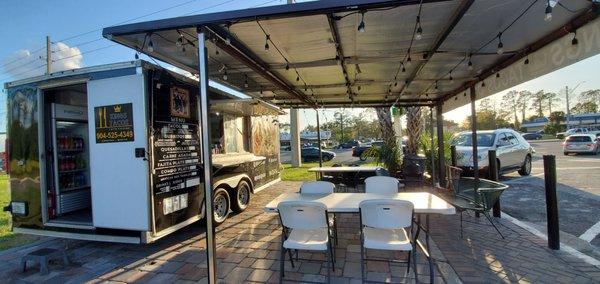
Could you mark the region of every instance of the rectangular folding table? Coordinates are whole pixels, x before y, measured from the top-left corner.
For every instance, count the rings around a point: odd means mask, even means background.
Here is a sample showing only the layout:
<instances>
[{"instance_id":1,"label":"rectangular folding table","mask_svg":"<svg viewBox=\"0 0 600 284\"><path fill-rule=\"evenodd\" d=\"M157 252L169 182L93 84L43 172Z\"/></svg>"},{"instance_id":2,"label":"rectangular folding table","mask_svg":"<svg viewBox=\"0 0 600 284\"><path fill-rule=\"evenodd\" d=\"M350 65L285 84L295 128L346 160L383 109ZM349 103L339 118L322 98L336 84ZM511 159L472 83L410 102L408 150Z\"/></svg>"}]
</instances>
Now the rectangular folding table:
<instances>
[{"instance_id":1,"label":"rectangular folding table","mask_svg":"<svg viewBox=\"0 0 600 284\"><path fill-rule=\"evenodd\" d=\"M399 192L401 193L390 194L356 193L309 194L291 193L284 193L279 196L267 204L264 209L267 213L277 213L277 206L280 202L289 201L316 201L325 204L331 213L359 213L359 203L364 200L375 199L393 199L404 200L412 202L414 206L414 211L417 216L417 229L415 235L415 239L418 246L428 259L430 272L430 279L432 284L434 280L434 276L433 259L430 253L429 234L429 215L434 214L451 215L455 214L455 208L449 203L437 196L428 192ZM418 239L420 230L425 233L425 245ZM422 225L420 215L425 215L426 222Z\"/></svg>"},{"instance_id":2,"label":"rectangular folding table","mask_svg":"<svg viewBox=\"0 0 600 284\"><path fill-rule=\"evenodd\" d=\"M309 172L315 172L316 180L320 180L324 173L328 173L342 175L346 175L353 176L349 179L356 181L356 179L360 173L371 173L375 174L379 170L384 169L377 166L341 166L339 167L313 167L308 169Z\"/></svg>"}]
</instances>

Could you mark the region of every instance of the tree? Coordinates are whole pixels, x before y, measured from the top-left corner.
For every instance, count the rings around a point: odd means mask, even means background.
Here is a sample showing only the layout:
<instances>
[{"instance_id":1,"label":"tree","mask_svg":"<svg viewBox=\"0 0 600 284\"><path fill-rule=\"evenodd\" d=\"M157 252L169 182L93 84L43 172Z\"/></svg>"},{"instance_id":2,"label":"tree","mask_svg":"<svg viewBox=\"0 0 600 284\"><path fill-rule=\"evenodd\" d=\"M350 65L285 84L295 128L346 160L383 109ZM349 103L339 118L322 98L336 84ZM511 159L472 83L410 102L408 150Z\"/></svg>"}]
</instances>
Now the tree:
<instances>
[{"instance_id":1,"label":"tree","mask_svg":"<svg viewBox=\"0 0 600 284\"><path fill-rule=\"evenodd\" d=\"M395 139L395 135L393 127L392 120L391 112L389 107L376 107L376 112L380 126L382 137L384 144L380 150L380 158L384 163L389 172L394 176L400 169L400 164L401 150Z\"/></svg>"},{"instance_id":2,"label":"tree","mask_svg":"<svg viewBox=\"0 0 600 284\"><path fill-rule=\"evenodd\" d=\"M504 119L495 116L494 110L484 109L485 110L480 110L476 112L477 125L476 130L490 130L498 128L511 127L511 123ZM462 128L466 130L471 130L471 116L468 116L461 125Z\"/></svg>"},{"instance_id":3,"label":"tree","mask_svg":"<svg viewBox=\"0 0 600 284\"><path fill-rule=\"evenodd\" d=\"M532 101L531 110L534 110L537 116L542 117L544 116L544 112L547 108L548 105L546 104L547 98L546 93L542 90L539 91L531 95L531 96Z\"/></svg>"},{"instance_id":4,"label":"tree","mask_svg":"<svg viewBox=\"0 0 600 284\"><path fill-rule=\"evenodd\" d=\"M548 134L552 134L553 135L560 131L564 130L562 125L560 124L565 121L566 121L566 116L564 112L562 111L555 111L550 114L549 118L549 122L545 127L544 131Z\"/></svg>"},{"instance_id":5,"label":"tree","mask_svg":"<svg viewBox=\"0 0 600 284\"><path fill-rule=\"evenodd\" d=\"M316 126L310 125L308 125L301 131L305 132L303 131L310 132L315 132L317 131Z\"/></svg>"},{"instance_id":6,"label":"tree","mask_svg":"<svg viewBox=\"0 0 600 284\"><path fill-rule=\"evenodd\" d=\"M579 96L579 100L582 102L593 102L598 106L600 106L600 89L596 89L594 90L590 90L582 92Z\"/></svg>"},{"instance_id":7,"label":"tree","mask_svg":"<svg viewBox=\"0 0 600 284\"><path fill-rule=\"evenodd\" d=\"M519 123L518 116L517 114L519 110L519 101L520 93L514 90L512 90L502 96L502 101L501 106L503 110L502 113L502 117L507 118L511 114L514 118L513 122L516 128L518 128L520 124Z\"/></svg>"},{"instance_id":8,"label":"tree","mask_svg":"<svg viewBox=\"0 0 600 284\"><path fill-rule=\"evenodd\" d=\"M520 91L517 99L516 106L518 110L521 114L521 123L525 121L525 118L527 110L529 106L529 102L533 94L529 91Z\"/></svg>"},{"instance_id":9,"label":"tree","mask_svg":"<svg viewBox=\"0 0 600 284\"><path fill-rule=\"evenodd\" d=\"M570 109L571 113L576 114L594 113L598 112L598 106L595 102L591 101L586 101L584 102L579 102L574 106Z\"/></svg>"},{"instance_id":10,"label":"tree","mask_svg":"<svg viewBox=\"0 0 600 284\"><path fill-rule=\"evenodd\" d=\"M557 93L545 93L544 95L546 100L547 100L549 115L553 113L553 107L558 107L558 102L562 101L561 100Z\"/></svg>"}]
</instances>

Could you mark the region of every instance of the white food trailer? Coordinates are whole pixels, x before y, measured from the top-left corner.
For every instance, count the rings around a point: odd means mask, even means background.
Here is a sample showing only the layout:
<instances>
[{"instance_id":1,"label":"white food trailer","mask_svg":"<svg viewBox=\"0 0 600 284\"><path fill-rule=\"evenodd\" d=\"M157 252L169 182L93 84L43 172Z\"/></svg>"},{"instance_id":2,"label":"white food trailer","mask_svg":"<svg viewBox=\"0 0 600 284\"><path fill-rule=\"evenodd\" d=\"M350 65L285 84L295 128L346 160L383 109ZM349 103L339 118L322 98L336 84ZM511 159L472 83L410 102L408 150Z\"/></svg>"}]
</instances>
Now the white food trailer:
<instances>
[{"instance_id":1,"label":"white food trailer","mask_svg":"<svg viewBox=\"0 0 600 284\"><path fill-rule=\"evenodd\" d=\"M201 147L212 147L214 221L218 224L223 222L231 212L241 212L248 206L252 193L279 180L279 141L272 141L278 132L276 116L283 112L277 107L250 97L241 98L237 92L209 84L211 102L210 129L202 130L198 123L198 82L194 80L141 60L59 72L5 84L8 91L8 171L10 175L11 203L5 209L13 214L13 232L79 239L134 243L149 243L203 218L205 213L202 169L204 165ZM200 145L199 133L210 130L212 145Z\"/></svg>"}]
</instances>

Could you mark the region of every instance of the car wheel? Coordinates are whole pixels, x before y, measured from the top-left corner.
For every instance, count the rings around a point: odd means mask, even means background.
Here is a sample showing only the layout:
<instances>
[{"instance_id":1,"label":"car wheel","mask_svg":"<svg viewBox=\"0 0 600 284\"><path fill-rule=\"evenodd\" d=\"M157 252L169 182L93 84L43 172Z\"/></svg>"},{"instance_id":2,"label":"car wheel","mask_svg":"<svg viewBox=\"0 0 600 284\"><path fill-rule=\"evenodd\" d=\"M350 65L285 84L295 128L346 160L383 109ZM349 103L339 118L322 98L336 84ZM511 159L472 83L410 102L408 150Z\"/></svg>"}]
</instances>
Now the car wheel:
<instances>
[{"instance_id":1,"label":"car wheel","mask_svg":"<svg viewBox=\"0 0 600 284\"><path fill-rule=\"evenodd\" d=\"M250 202L251 198L251 188L248 182L241 180L237 186L234 190L234 197L232 204L232 210L237 213L242 212L247 208Z\"/></svg>"},{"instance_id":2,"label":"car wheel","mask_svg":"<svg viewBox=\"0 0 600 284\"><path fill-rule=\"evenodd\" d=\"M213 203L214 213L214 224L217 226L223 223L227 218L229 213L230 205L230 200L228 192L222 188L217 188L214 193Z\"/></svg>"},{"instance_id":3,"label":"car wheel","mask_svg":"<svg viewBox=\"0 0 600 284\"><path fill-rule=\"evenodd\" d=\"M531 156L527 155L525 158L525 160L521 168L518 172L521 176L526 176L530 175L531 169Z\"/></svg>"}]
</instances>

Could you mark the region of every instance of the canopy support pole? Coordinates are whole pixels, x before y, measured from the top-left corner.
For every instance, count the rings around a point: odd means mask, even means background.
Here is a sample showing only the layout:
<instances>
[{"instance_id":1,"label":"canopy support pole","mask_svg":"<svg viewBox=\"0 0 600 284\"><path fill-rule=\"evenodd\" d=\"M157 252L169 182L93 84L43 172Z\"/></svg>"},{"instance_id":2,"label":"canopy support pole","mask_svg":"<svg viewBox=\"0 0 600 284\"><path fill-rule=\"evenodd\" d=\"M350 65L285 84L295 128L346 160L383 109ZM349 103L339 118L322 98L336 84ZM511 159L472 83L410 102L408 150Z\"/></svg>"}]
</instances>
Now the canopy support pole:
<instances>
[{"instance_id":1,"label":"canopy support pole","mask_svg":"<svg viewBox=\"0 0 600 284\"><path fill-rule=\"evenodd\" d=\"M436 104L436 117L437 129L438 159L438 169L439 173L438 177L438 181L442 187L445 187L445 156L444 134L443 125L443 117L442 102Z\"/></svg>"},{"instance_id":2,"label":"canopy support pole","mask_svg":"<svg viewBox=\"0 0 600 284\"><path fill-rule=\"evenodd\" d=\"M437 180L436 175L435 156L434 129L433 110L433 106L429 106L429 110L430 130L429 128L430 136L430 141L431 147L430 151L431 167L431 186L433 190L436 186L436 182Z\"/></svg>"},{"instance_id":3,"label":"canopy support pole","mask_svg":"<svg viewBox=\"0 0 600 284\"><path fill-rule=\"evenodd\" d=\"M322 167L322 160L323 162L322 155L322 148L320 132L320 126L319 113L318 108L315 108L316 114L316 119L317 127L316 125L317 133L317 138L319 153L319 167Z\"/></svg>"},{"instance_id":4,"label":"canopy support pole","mask_svg":"<svg viewBox=\"0 0 600 284\"><path fill-rule=\"evenodd\" d=\"M201 139L202 156L203 160L204 199L206 227L206 247L207 257L208 279L208 283L216 283L216 252L215 229L213 223L213 200L212 177L212 165L210 135L209 110L208 75L207 52L205 44L206 36L203 29L199 29L197 34L198 40L197 45L198 49L199 67L198 73L199 77L199 88L198 109L202 132Z\"/></svg>"},{"instance_id":5,"label":"canopy support pole","mask_svg":"<svg viewBox=\"0 0 600 284\"><path fill-rule=\"evenodd\" d=\"M474 84L470 88L470 97L471 115L472 147L473 172L474 179L475 179L473 191L473 199L478 203L478 198L477 191L479 183L479 174L477 144L478 144L477 133L477 127L476 104L475 106L476 98L476 94Z\"/></svg>"}]
</instances>

